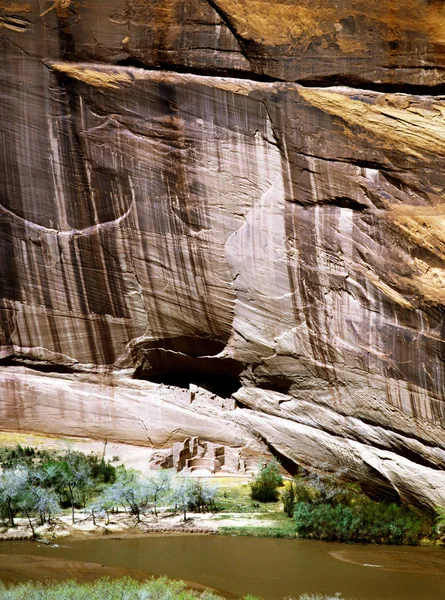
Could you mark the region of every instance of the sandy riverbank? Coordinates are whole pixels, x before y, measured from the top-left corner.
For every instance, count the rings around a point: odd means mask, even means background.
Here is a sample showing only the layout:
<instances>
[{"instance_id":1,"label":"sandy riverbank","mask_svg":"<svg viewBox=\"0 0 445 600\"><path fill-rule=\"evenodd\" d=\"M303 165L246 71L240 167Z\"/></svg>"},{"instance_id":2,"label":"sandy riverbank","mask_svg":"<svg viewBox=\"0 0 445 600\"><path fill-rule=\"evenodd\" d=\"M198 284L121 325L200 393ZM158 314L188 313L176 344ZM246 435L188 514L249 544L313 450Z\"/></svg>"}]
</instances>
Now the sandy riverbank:
<instances>
[{"instance_id":1,"label":"sandy riverbank","mask_svg":"<svg viewBox=\"0 0 445 600\"><path fill-rule=\"evenodd\" d=\"M167 512L157 517L153 515L142 516L140 524L134 516L127 513L110 514L109 523L107 518L96 518L96 524L94 524L91 513L76 511L74 525L71 521L71 515L60 516L53 520L53 525L36 526L35 530L38 538L43 540L52 541L69 536L78 537L100 536L117 534L136 535L159 533L199 533L216 534L221 527L272 527L276 525L274 518L266 519L264 513L190 513L185 523L181 514ZM32 539L32 532L26 519L16 517L16 527L4 528L0 535L0 541Z\"/></svg>"}]
</instances>

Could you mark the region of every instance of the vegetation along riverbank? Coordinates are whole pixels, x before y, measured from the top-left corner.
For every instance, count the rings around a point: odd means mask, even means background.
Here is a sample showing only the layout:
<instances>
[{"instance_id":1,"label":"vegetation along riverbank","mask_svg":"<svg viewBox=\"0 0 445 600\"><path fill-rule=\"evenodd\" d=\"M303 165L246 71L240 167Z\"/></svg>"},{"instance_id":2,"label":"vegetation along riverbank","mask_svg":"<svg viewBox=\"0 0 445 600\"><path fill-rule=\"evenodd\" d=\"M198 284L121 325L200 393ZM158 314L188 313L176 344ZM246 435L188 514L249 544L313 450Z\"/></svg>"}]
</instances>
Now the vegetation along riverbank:
<instances>
[{"instance_id":1,"label":"vegetation along riverbank","mask_svg":"<svg viewBox=\"0 0 445 600\"><path fill-rule=\"evenodd\" d=\"M120 580L100 579L90 583L78 583L74 581L61 582L48 584L28 583L8 587L0 583L0 600L58 600L101 600L105 599L112 600L224 600L221 596L209 591L199 592L191 590L182 582L162 578L141 582L136 581L130 578L125 578ZM339 595L332 597L317 595L305 595L299 595L298 600L343 600ZM259 600L255 596L244 596L242 600Z\"/></svg>"},{"instance_id":2,"label":"vegetation along riverbank","mask_svg":"<svg viewBox=\"0 0 445 600\"><path fill-rule=\"evenodd\" d=\"M312 473L302 472L294 478L284 479L277 462L261 464L256 476L242 479L231 477L195 477L185 472L178 474L170 470L149 471L144 474L121 463L118 456L110 460L96 453L82 453L67 444L63 449L17 445L0 447L0 515L3 525L0 531L0 539L52 539L72 534L85 535L125 532L132 535L156 532L218 533L227 535L321 539L327 541L393 544L442 544L445 532L445 512L440 509L434 514L393 501L371 499L359 487L344 480L341 472L328 475L321 471Z\"/></svg>"}]
</instances>

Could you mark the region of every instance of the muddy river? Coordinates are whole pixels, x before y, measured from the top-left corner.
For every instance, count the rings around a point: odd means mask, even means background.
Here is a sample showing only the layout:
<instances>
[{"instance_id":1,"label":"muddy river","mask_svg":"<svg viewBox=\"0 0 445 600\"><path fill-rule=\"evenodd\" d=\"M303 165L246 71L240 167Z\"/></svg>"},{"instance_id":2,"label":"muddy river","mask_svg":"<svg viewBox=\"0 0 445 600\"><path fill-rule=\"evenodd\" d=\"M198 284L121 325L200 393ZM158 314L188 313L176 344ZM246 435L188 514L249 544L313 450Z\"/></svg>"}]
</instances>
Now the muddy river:
<instances>
[{"instance_id":1,"label":"muddy river","mask_svg":"<svg viewBox=\"0 0 445 600\"><path fill-rule=\"evenodd\" d=\"M6 581L75 577L86 580L101 575L120 575L130 573L140 577L153 574L182 579L214 588L234 597L249 593L267 600L279 600L290 597L297 598L302 593L342 594L345 599L366 600L445 600L445 549L434 548L345 545L312 541L193 535L161 535L129 538L99 538L79 540L60 540L57 545L46 546L30 542L4 542L0 548L0 578Z\"/></svg>"}]
</instances>

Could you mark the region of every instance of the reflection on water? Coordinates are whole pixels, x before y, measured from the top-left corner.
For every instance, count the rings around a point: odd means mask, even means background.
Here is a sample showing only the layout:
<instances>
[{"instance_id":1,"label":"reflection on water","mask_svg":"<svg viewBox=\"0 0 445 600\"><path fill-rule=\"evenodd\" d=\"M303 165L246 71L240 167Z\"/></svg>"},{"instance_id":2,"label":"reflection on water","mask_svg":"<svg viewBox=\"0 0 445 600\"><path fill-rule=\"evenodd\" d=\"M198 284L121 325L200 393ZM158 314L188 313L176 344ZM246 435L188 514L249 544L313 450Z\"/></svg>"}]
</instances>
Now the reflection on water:
<instances>
[{"instance_id":1,"label":"reflection on water","mask_svg":"<svg viewBox=\"0 0 445 600\"><path fill-rule=\"evenodd\" d=\"M200 583L236 595L255 594L267 600L280 600L289 596L296 597L303 592L330 594L340 592L344 598L360 600L445 600L445 550L434 548L387 547L348 545L299 540L244 538L213 536L173 536L169 535L118 539L101 538L73 541L63 540L59 547L42 546L29 542L7 542L0 547L1 552L16 555L30 555L74 561L85 561L122 569L131 569L149 574L162 575ZM7 561L0 561L0 577L7 577ZM24 574L26 571L26 560L23 556ZM71 562L70 577L75 568Z\"/></svg>"}]
</instances>

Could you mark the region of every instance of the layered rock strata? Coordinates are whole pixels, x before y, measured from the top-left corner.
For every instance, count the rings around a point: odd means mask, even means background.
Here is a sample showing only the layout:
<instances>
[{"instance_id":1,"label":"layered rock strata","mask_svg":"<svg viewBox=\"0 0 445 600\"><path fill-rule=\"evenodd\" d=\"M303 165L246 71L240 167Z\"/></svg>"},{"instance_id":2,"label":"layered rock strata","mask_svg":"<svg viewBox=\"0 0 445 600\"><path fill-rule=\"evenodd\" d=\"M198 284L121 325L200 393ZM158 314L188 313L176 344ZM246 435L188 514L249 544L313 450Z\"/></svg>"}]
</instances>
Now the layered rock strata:
<instances>
[{"instance_id":1,"label":"layered rock strata","mask_svg":"<svg viewBox=\"0 0 445 600\"><path fill-rule=\"evenodd\" d=\"M443 207L445 138L444 11L440 2L386 0L378 3L238 0L176 0L93 3L29 1L1 2L0 203L0 426L4 428L96 437L166 447L192 436L256 453L267 449L290 464L343 470L375 492L382 491L430 506L445 504L444 353L445 211Z\"/></svg>"}]
</instances>

